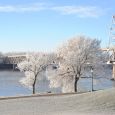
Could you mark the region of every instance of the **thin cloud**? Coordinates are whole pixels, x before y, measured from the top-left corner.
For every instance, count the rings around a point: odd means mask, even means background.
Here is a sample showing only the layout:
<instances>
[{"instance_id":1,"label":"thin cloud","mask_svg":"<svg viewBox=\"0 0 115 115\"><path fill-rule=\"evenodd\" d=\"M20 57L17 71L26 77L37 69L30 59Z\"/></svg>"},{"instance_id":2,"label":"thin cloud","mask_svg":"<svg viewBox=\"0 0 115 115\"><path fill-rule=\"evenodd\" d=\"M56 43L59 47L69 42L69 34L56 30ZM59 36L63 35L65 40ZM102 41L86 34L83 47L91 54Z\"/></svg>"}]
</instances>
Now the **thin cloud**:
<instances>
[{"instance_id":1,"label":"thin cloud","mask_svg":"<svg viewBox=\"0 0 115 115\"><path fill-rule=\"evenodd\" d=\"M46 7L44 3L35 3L37 4L27 5L8 5L0 6L0 12L29 12L34 11L32 12L39 11L46 9Z\"/></svg>"},{"instance_id":2,"label":"thin cloud","mask_svg":"<svg viewBox=\"0 0 115 115\"><path fill-rule=\"evenodd\" d=\"M59 14L68 15L77 15L79 17L93 17L95 18L100 16L104 14L106 12L102 9L94 6L55 6L44 3L33 3L35 4L20 5L4 5L0 6L0 12L36 12L45 10L46 11L51 11L49 12L53 11L61 13Z\"/></svg>"},{"instance_id":3,"label":"thin cloud","mask_svg":"<svg viewBox=\"0 0 115 115\"><path fill-rule=\"evenodd\" d=\"M57 7L58 6L54 7L53 6L52 10L60 12L61 14L68 15L72 15L70 14L77 15L79 17L98 17L102 15L104 13L102 9L97 7L89 6L59 6Z\"/></svg>"},{"instance_id":4,"label":"thin cloud","mask_svg":"<svg viewBox=\"0 0 115 115\"><path fill-rule=\"evenodd\" d=\"M0 6L0 12L10 12L14 10L14 7L7 5L9 6Z\"/></svg>"}]
</instances>

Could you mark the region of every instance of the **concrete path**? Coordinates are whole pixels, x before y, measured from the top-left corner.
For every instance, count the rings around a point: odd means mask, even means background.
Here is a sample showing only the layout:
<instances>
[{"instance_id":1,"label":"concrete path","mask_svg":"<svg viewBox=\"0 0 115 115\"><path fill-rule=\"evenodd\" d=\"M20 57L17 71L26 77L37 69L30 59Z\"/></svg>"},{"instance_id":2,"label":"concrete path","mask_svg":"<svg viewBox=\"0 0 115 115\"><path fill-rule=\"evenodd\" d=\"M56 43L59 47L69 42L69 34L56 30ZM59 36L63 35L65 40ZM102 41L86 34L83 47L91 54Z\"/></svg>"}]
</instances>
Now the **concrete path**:
<instances>
[{"instance_id":1,"label":"concrete path","mask_svg":"<svg viewBox=\"0 0 115 115\"><path fill-rule=\"evenodd\" d=\"M0 115L115 115L115 88L103 91L99 91L92 93L91 92L84 94L76 94L57 96L44 96L36 97L22 98L12 99L0 100Z\"/></svg>"}]
</instances>

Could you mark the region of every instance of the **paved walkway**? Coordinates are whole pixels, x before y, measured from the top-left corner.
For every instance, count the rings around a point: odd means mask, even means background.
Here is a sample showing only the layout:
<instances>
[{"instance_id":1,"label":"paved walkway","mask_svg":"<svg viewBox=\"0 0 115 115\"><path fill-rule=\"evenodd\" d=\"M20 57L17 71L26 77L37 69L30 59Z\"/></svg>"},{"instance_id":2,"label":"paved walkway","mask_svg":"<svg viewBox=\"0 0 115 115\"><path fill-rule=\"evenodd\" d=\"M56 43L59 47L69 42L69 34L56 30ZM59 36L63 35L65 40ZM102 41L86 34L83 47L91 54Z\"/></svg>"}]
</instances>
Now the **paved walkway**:
<instances>
[{"instance_id":1,"label":"paved walkway","mask_svg":"<svg viewBox=\"0 0 115 115\"><path fill-rule=\"evenodd\" d=\"M0 100L0 115L115 115L115 89L110 89L110 90L94 92L94 93L78 94L67 95L59 96L44 96L36 97L22 98L12 99Z\"/></svg>"}]
</instances>

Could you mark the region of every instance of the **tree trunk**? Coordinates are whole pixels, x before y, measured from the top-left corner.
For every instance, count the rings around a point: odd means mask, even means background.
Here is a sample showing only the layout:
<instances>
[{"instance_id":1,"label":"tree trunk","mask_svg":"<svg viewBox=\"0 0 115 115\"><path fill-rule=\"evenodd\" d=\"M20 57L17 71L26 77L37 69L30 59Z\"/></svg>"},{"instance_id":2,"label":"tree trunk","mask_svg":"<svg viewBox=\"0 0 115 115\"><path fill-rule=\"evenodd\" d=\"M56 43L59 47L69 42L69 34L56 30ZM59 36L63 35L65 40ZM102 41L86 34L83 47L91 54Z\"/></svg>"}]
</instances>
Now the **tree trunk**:
<instances>
[{"instance_id":1,"label":"tree trunk","mask_svg":"<svg viewBox=\"0 0 115 115\"><path fill-rule=\"evenodd\" d=\"M35 94L35 84L33 84L33 92L31 93Z\"/></svg>"},{"instance_id":2,"label":"tree trunk","mask_svg":"<svg viewBox=\"0 0 115 115\"><path fill-rule=\"evenodd\" d=\"M77 84L79 79L76 75L74 85L74 91L77 92Z\"/></svg>"},{"instance_id":3,"label":"tree trunk","mask_svg":"<svg viewBox=\"0 0 115 115\"><path fill-rule=\"evenodd\" d=\"M33 85L33 89L32 93L35 94L36 92L35 91L35 87L36 83L37 75L35 75L35 79Z\"/></svg>"}]
</instances>

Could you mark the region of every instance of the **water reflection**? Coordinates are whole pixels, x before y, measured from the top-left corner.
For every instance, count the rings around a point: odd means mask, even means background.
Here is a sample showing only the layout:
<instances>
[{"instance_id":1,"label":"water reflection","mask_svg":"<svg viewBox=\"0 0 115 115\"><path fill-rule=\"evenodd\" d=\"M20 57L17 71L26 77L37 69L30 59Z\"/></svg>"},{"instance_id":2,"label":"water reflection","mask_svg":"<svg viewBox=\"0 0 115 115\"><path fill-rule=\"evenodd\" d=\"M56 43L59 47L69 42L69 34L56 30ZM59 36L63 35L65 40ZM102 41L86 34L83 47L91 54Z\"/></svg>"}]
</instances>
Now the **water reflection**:
<instances>
[{"instance_id":1,"label":"water reflection","mask_svg":"<svg viewBox=\"0 0 115 115\"><path fill-rule=\"evenodd\" d=\"M22 86L19 82L19 81L23 76L24 78L24 73L19 72L7 71L0 71L0 96L8 96L21 95L25 95L33 93L31 92L33 91L27 88ZM56 92L60 92L60 89L58 88L52 88L54 89L49 88L49 81L44 78L45 79L43 79L39 82L35 84L37 84L36 87L36 92L41 93L46 93L50 91L55 93Z\"/></svg>"},{"instance_id":2,"label":"water reflection","mask_svg":"<svg viewBox=\"0 0 115 115\"><path fill-rule=\"evenodd\" d=\"M108 78L100 78L96 79L96 77L93 81L93 84L94 90L98 90L110 88L115 87L115 81L110 80L110 78L106 79ZM79 84L78 82L79 87L79 91L91 91L92 83L92 79L90 78L86 79L83 79L79 80Z\"/></svg>"},{"instance_id":3,"label":"water reflection","mask_svg":"<svg viewBox=\"0 0 115 115\"><path fill-rule=\"evenodd\" d=\"M19 72L4 71L1 71L0 74L0 96L5 96L14 95L18 95L24 93L24 94L28 94L31 92L25 88L22 87L19 82L19 79L24 76L24 74Z\"/></svg>"},{"instance_id":4,"label":"water reflection","mask_svg":"<svg viewBox=\"0 0 115 115\"><path fill-rule=\"evenodd\" d=\"M20 72L4 71L0 71L0 96L8 96L23 95L31 94L32 91L27 88L23 87L19 82L19 81L23 76L24 78L24 74ZM94 88L95 90L108 88L113 87L115 87L115 81L112 81L108 79L101 78L101 79L96 80L95 78L94 81ZM36 88L38 93L40 92L44 93L42 92L49 92L47 91L56 92L60 92L60 88L54 89L55 88L51 89L49 87L49 81L48 81L45 79L44 78L41 82L37 83ZM90 91L91 89L91 79L80 79L78 83L79 91L87 91L85 90Z\"/></svg>"}]
</instances>

